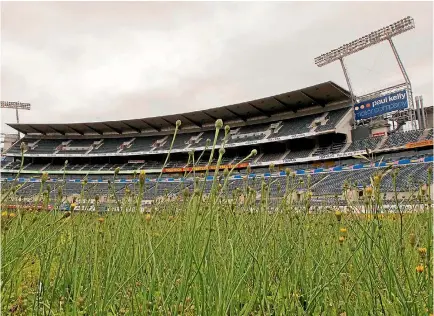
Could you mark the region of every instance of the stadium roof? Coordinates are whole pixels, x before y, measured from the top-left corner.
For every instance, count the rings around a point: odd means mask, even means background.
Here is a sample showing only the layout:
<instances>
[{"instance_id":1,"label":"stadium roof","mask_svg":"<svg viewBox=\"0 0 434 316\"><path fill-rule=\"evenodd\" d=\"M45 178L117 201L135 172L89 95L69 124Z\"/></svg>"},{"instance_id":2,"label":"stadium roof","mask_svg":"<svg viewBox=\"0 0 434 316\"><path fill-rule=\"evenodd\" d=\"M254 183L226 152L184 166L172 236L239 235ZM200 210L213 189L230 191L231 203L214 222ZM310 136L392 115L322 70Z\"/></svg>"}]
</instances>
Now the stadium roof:
<instances>
[{"instance_id":1,"label":"stadium roof","mask_svg":"<svg viewBox=\"0 0 434 316\"><path fill-rule=\"evenodd\" d=\"M8 124L9 126L22 133L27 134L52 134L56 135L77 134L81 135L90 134L121 134L149 132L151 131L158 132L175 127L176 121L181 119L182 123L181 129L194 128L200 128L205 125L212 124L219 118L225 121L246 121L251 118L258 117L271 117L278 114L292 111L296 112L301 109L317 106L325 106L332 103L350 101L350 94L347 90L332 82L328 81L317 85L273 96L246 102L203 110L186 113L147 118L114 121L79 123L49 124Z\"/></svg>"}]
</instances>

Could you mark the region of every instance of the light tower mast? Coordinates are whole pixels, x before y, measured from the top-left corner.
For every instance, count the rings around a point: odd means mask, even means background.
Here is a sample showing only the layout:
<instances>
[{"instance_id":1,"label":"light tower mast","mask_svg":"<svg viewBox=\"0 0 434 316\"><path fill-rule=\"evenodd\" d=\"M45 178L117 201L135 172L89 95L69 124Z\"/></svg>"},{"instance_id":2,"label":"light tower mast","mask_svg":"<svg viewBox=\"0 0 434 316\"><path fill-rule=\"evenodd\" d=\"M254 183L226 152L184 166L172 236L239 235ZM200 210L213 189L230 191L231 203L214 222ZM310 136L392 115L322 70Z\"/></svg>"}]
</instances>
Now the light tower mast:
<instances>
[{"instance_id":1,"label":"light tower mast","mask_svg":"<svg viewBox=\"0 0 434 316\"><path fill-rule=\"evenodd\" d=\"M321 55L313 60L318 67L322 67L336 61L340 61L345 78L350 92L353 105L358 102L371 98L373 96L377 96L383 93L401 88L405 88L407 92L409 109L407 111L403 111L404 116L407 114L415 129L415 119L414 121L415 111L412 89L410 80L395 46L393 42L392 38L403 33L411 30L415 28L414 18L408 16L390 25L380 29L331 51ZM344 62L344 58L372 46L384 41L388 41L403 77L403 83L384 89L361 96L355 96L353 88L347 69Z\"/></svg>"},{"instance_id":2,"label":"light tower mast","mask_svg":"<svg viewBox=\"0 0 434 316\"><path fill-rule=\"evenodd\" d=\"M21 103L20 101L16 102L12 101L1 101L0 106L0 108L11 109L15 109L16 113L16 119L17 125L19 122L19 110L30 110L31 108L31 104L29 103ZM20 138L20 134L18 131L18 139Z\"/></svg>"}]
</instances>

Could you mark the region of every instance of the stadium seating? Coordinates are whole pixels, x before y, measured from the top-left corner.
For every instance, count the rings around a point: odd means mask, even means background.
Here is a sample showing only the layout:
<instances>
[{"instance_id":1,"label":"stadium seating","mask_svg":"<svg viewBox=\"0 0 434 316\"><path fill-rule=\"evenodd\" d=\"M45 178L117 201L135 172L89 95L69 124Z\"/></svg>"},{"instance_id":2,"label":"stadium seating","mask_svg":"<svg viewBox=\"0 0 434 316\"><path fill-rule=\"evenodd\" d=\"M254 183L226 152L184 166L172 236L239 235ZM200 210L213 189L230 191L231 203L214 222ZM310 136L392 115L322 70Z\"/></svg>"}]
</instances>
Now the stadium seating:
<instances>
[{"instance_id":1,"label":"stadium seating","mask_svg":"<svg viewBox=\"0 0 434 316\"><path fill-rule=\"evenodd\" d=\"M21 165L21 161L15 161L11 162L1 167L7 170L14 170L19 169L20 165Z\"/></svg>"},{"instance_id":2,"label":"stadium seating","mask_svg":"<svg viewBox=\"0 0 434 316\"><path fill-rule=\"evenodd\" d=\"M123 143L131 140L131 138L104 138L103 141L102 145L98 146L92 150L92 153L116 153L120 147Z\"/></svg>"},{"instance_id":3,"label":"stadium seating","mask_svg":"<svg viewBox=\"0 0 434 316\"><path fill-rule=\"evenodd\" d=\"M27 153L36 154L50 154L54 153L54 152L59 145L61 145L62 141L66 141L64 140L60 140L40 139L33 148L32 150L32 148L28 146L28 150Z\"/></svg>"},{"instance_id":4,"label":"stadium seating","mask_svg":"<svg viewBox=\"0 0 434 316\"><path fill-rule=\"evenodd\" d=\"M280 152L276 153L265 153L259 158L257 162L262 162L275 161L280 160L283 158L284 154L284 152Z\"/></svg>"},{"instance_id":5,"label":"stadium seating","mask_svg":"<svg viewBox=\"0 0 434 316\"><path fill-rule=\"evenodd\" d=\"M336 143L326 147L320 147L315 150L312 154L312 156L322 156L326 155L339 153L343 148L345 145L345 143Z\"/></svg>"},{"instance_id":6,"label":"stadium seating","mask_svg":"<svg viewBox=\"0 0 434 316\"><path fill-rule=\"evenodd\" d=\"M343 108L345 109L341 109L333 111L328 112L328 113L325 119L326 119L326 124L324 125L318 126L315 130L316 132L320 132L325 131L336 128L336 126L348 111L352 110L348 108Z\"/></svg>"},{"instance_id":7,"label":"stadium seating","mask_svg":"<svg viewBox=\"0 0 434 316\"><path fill-rule=\"evenodd\" d=\"M360 189L370 184L370 178L378 171L385 171L380 188L385 192L390 192L394 191L392 176L397 169L396 188L398 192L416 191L424 183L428 182L428 168L432 165L429 163L419 163L401 166L397 165L390 170L386 168L378 169L373 168L343 171L337 172L315 173L310 175L300 175L290 181L292 190L305 190L310 189L315 196L340 195L345 182L346 184ZM268 168L263 167L253 170L257 174L256 178L249 178L246 183L260 193L263 180L270 188L270 196L275 197L282 197L284 193L287 179L285 175L277 178L266 178L262 180L260 173L269 173ZM163 195L177 195L183 186L192 189L193 182L178 183L176 182L162 182L158 184L157 194L155 191L155 183L147 183L144 198L151 199ZM97 194L102 195L112 194L112 188L121 198L125 192L125 188L129 185L131 190L133 190L133 185L124 183L113 183L113 188L107 185L107 183L88 183L85 190L87 195L92 197ZM63 186L63 195L68 196L81 193L82 185L80 182L55 182L50 184L51 188L50 194L51 198L55 198L58 186ZM40 189L40 183L32 183L28 182L22 184L21 188L17 191L17 196L30 197L38 193ZM230 181L228 191L231 192L237 188L244 189L246 179L235 179ZM89 176L89 179L95 179L108 180L113 178L113 176L102 175L100 176ZM209 192L212 182L205 182L205 192ZM156 178L159 174L149 174L147 178ZM26 175L24 174L20 177L34 177L31 175ZM78 176L66 176L67 179L76 177Z\"/></svg>"},{"instance_id":8,"label":"stadium seating","mask_svg":"<svg viewBox=\"0 0 434 316\"><path fill-rule=\"evenodd\" d=\"M370 178L373 174L375 170L373 169L364 169L362 170L356 170L339 172L330 174L326 177L320 182L315 185L313 189L316 195L332 194L334 195L341 194L345 181L351 185L360 186L368 185L370 182Z\"/></svg>"},{"instance_id":9,"label":"stadium seating","mask_svg":"<svg viewBox=\"0 0 434 316\"><path fill-rule=\"evenodd\" d=\"M310 126L314 119L320 116L321 115L313 115L309 116L305 116L285 121L282 122L282 126L279 130L274 132L270 134L268 138L280 137L285 136L297 134L306 133L310 131Z\"/></svg>"},{"instance_id":10,"label":"stadium seating","mask_svg":"<svg viewBox=\"0 0 434 316\"><path fill-rule=\"evenodd\" d=\"M282 159L286 160L302 158L309 157L313 151L315 149L311 148L313 149L308 149L295 151L291 151Z\"/></svg>"},{"instance_id":11,"label":"stadium seating","mask_svg":"<svg viewBox=\"0 0 434 316\"><path fill-rule=\"evenodd\" d=\"M428 176L428 169L431 164L416 164L398 168L396 179L396 187L399 192L407 191L409 192L418 190L422 184L426 183ZM382 179L381 188L384 192L392 192L395 190L392 177L393 173L390 172Z\"/></svg>"},{"instance_id":12,"label":"stadium seating","mask_svg":"<svg viewBox=\"0 0 434 316\"><path fill-rule=\"evenodd\" d=\"M162 138L160 137L138 137L136 138L135 138L130 147L127 147L122 150L122 152L130 152L145 151L149 151L153 148L152 146L154 142Z\"/></svg>"},{"instance_id":13,"label":"stadium seating","mask_svg":"<svg viewBox=\"0 0 434 316\"><path fill-rule=\"evenodd\" d=\"M423 132L423 130L413 130L411 131L395 133L389 135L386 141L381 148L387 148L394 147L403 146L408 143L413 142L417 142L418 140L421 136Z\"/></svg>"},{"instance_id":14,"label":"stadium seating","mask_svg":"<svg viewBox=\"0 0 434 316\"><path fill-rule=\"evenodd\" d=\"M364 139L353 141L346 151L347 152L359 151L368 149L371 150L375 149L380 141L381 141L383 137L370 137Z\"/></svg>"},{"instance_id":15,"label":"stadium seating","mask_svg":"<svg viewBox=\"0 0 434 316\"><path fill-rule=\"evenodd\" d=\"M231 135L231 137L228 142L229 143L235 143L251 141L257 141L262 139L266 136L265 131L270 128L270 124L259 124L257 125L249 126L245 126L240 128L237 133Z\"/></svg>"}]
</instances>

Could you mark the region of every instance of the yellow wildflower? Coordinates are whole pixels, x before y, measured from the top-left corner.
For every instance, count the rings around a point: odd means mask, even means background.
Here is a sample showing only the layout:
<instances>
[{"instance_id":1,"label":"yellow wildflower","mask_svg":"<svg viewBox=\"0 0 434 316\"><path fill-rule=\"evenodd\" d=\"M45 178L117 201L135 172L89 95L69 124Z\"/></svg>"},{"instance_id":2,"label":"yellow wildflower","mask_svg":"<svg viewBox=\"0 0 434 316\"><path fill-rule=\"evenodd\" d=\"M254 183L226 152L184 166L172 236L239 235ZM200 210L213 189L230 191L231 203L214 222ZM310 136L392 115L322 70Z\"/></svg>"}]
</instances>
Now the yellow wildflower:
<instances>
[{"instance_id":1,"label":"yellow wildflower","mask_svg":"<svg viewBox=\"0 0 434 316\"><path fill-rule=\"evenodd\" d=\"M145 218L148 223L150 221L152 217L151 218L151 213L150 215L149 213L145 215Z\"/></svg>"},{"instance_id":2,"label":"yellow wildflower","mask_svg":"<svg viewBox=\"0 0 434 316\"><path fill-rule=\"evenodd\" d=\"M425 257L427 252L427 248L418 248L419 255L423 258Z\"/></svg>"},{"instance_id":3,"label":"yellow wildflower","mask_svg":"<svg viewBox=\"0 0 434 316\"><path fill-rule=\"evenodd\" d=\"M345 234L347 233L347 229L345 228L340 228L340 233Z\"/></svg>"},{"instance_id":4,"label":"yellow wildflower","mask_svg":"<svg viewBox=\"0 0 434 316\"><path fill-rule=\"evenodd\" d=\"M421 273L425 270L424 269L423 265L419 265L416 267L416 271L419 273Z\"/></svg>"},{"instance_id":5,"label":"yellow wildflower","mask_svg":"<svg viewBox=\"0 0 434 316\"><path fill-rule=\"evenodd\" d=\"M342 244L344 242L345 238L344 236L340 236L339 238L339 242Z\"/></svg>"},{"instance_id":6,"label":"yellow wildflower","mask_svg":"<svg viewBox=\"0 0 434 316\"><path fill-rule=\"evenodd\" d=\"M374 183L375 185L379 185L380 181L381 181L381 177L379 175L375 175L377 176L374 176Z\"/></svg>"},{"instance_id":7,"label":"yellow wildflower","mask_svg":"<svg viewBox=\"0 0 434 316\"><path fill-rule=\"evenodd\" d=\"M341 211L337 210L335 213L336 218L340 223L342 215Z\"/></svg>"},{"instance_id":8,"label":"yellow wildflower","mask_svg":"<svg viewBox=\"0 0 434 316\"><path fill-rule=\"evenodd\" d=\"M98 218L98 222L103 223L104 222L104 218L103 217L99 217L101 218Z\"/></svg>"},{"instance_id":9,"label":"yellow wildflower","mask_svg":"<svg viewBox=\"0 0 434 316\"><path fill-rule=\"evenodd\" d=\"M12 218L16 217L16 214L15 213L11 213L10 212L9 217Z\"/></svg>"},{"instance_id":10,"label":"yellow wildflower","mask_svg":"<svg viewBox=\"0 0 434 316\"><path fill-rule=\"evenodd\" d=\"M2 219L3 218L7 218L8 216L8 212L7 211L3 211L1 214Z\"/></svg>"}]
</instances>

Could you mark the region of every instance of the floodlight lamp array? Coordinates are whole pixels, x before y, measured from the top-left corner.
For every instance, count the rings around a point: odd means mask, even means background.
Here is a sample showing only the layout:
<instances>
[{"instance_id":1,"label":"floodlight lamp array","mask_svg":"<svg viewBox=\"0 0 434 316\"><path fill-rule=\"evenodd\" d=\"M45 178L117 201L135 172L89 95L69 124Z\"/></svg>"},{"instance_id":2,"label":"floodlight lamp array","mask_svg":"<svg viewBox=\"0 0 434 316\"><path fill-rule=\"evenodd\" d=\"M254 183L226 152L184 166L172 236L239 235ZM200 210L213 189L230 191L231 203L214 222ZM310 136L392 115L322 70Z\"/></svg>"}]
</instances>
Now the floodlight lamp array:
<instances>
[{"instance_id":1,"label":"floodlight lamp array","mask_svg":"<svg viewBox=\"0 0 434 316\"><path fill-rule=\"evenodd\" d=\"M30 110L31 106L30 103L25 103L10 101L1 101L1 108L17 109L26 110Z\"/></svg>"},{"instance_id":2,"label":"floodlight lamp array","mask_svg":"<svg viewBox=\"0 0 434 316\"><path fill-rule=\"evenodd\" d=\"M323 54L318 57L314 58L315 64L319 67L321 67L364 49L379 43L383 41L388 40L394 36L398 35L415 28L414 19L409 16L388 26L382 28L369 34L342 46L327 53Z\"/></svg>"}]
</instances>

